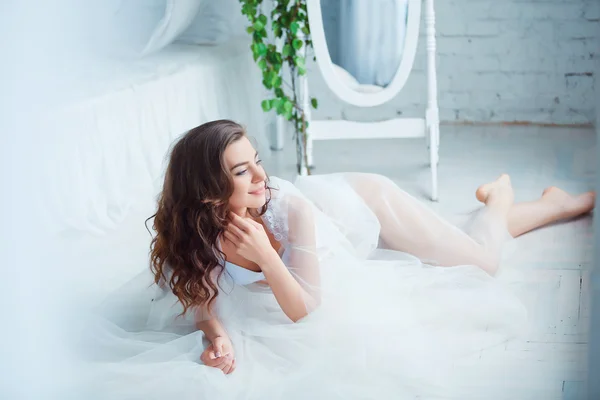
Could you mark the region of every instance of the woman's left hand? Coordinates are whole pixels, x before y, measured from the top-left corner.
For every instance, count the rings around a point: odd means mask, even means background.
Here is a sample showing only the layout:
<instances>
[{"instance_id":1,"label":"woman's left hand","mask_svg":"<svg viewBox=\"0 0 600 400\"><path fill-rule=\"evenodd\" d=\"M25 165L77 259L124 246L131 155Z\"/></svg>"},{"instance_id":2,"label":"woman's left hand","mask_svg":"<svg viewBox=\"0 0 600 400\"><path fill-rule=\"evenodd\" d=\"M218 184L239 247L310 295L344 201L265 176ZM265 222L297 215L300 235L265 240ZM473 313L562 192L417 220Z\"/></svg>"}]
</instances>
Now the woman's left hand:
<instances>
[{"instance_id":1,"label":"woman's left hand","mask_svg":"<svg viewBox=\"0 0 600 400\"><path fill-rule=\"evenodd\" d=\"M250 219L242 218L232 212L232 221L227 227L224 233L225 238L234 244L237 250L235 253L259 265L263 264L269 258L276 254L276 253L262 225Z\"/></svg>"},{"instance_id":2,"label":"woman's left hand","mask_svg":"<svg viewBox=\"0 0 600 400\"><path fill-rule=\"evenodd\" d=\"M205 349L200 358L203 363L208 366L220 369L226 374L230 374L235 370L236 364L234 352L232 344L229 338L219 336L212 340L211 344Z\"/></svg>"}]
</instances>

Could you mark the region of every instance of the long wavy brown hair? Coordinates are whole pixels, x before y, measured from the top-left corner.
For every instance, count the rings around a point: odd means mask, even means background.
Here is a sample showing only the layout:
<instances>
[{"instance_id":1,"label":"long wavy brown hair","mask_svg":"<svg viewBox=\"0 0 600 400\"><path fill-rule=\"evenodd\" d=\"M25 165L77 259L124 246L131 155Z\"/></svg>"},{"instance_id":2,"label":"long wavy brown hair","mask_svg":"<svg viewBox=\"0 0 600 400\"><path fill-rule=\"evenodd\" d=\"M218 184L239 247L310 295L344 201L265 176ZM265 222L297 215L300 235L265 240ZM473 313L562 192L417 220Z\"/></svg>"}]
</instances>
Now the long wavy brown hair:
<instances>
[{"instance_id":1,"label":"long wavy brown hair","mask_svg":"<svg viewBox=\"0 0 600 400\"><path fill-rule=\"evenodd\" d=\"M229 222L229 199L233 191L232 176L225 165L224 152L228 145L246 136L245 128L231 120L216 120L199 126L189 131L174 144L166 171L163 189L158 198L157 212L147 220L154 218L153 227L156 233L151 242L150 265L156 284L167 285L183 305L183 315L190 307L205 306L209 309L218 296L217 282L223 271L223 262L225 255L217 245L218 238ZM268 202L255 213L261 215L266 213ZM270 199L271 189L267 183L267 199Z\"/></svg>"}]
</instances>

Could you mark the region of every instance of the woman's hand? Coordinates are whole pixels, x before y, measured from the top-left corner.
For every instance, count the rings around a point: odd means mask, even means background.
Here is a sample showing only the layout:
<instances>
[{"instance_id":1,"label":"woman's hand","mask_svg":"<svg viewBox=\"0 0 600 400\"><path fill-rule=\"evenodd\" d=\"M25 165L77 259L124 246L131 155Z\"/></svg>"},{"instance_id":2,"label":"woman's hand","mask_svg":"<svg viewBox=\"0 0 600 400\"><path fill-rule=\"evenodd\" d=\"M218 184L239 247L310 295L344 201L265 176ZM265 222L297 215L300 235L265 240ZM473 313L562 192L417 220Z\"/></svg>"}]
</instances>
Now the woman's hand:
<instances>
[{"instance_id":1,"label":"woman's hand","mask_svg":"<svg viewBox=\"0 0 600 400\"><path fill-rule=\"evenodd\" d=\"M250 219L244 219L232 212L232 221L227 227L224 233L226 239L233 243L237 250L236 253L246 259L255 263L259 266L267 261L272 257L277 254L272 246L268 237L262 225Z\"/></svg>"},{"instance_id":2,"label":"woman's hand","mask_svg":"<svg viewBox=\"0 0 600 400\"><path fill-rule=\"evenodd\" d=\"M202 354L200 358L205 365L221 369L226 374L231 374L235 369L236 365L233 347L229 339L221 336L215 338Z\"/></svg>"}]
</instances>

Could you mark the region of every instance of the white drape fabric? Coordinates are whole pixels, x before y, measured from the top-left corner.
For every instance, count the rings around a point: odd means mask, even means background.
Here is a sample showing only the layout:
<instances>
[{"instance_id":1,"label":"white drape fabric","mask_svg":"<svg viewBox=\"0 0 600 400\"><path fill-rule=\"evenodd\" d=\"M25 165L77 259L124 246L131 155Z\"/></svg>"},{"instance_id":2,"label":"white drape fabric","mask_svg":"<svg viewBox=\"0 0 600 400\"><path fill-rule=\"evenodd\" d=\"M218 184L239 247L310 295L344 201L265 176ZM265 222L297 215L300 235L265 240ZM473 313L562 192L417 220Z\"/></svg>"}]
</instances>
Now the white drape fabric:
<instances>
[{"instance_id":1,"label":"white drape fabric","mask_svg":"<svg viewBox=\"0 0 600 400\"><path fill-rule=\"evenodd\" d=\"M194 329L194 314L176 318L182 309L170 291L152 285L147 271L114 293L87 324L82 339L88 379L84 383L88 398L135 399L297 399L316 398L341 399L388 398L456 398L470 381L461 381L452 368L460 360L518 335L526 319L526 310L507 285L483 271L477 264L481 259L464 251L477 247L492 259L500 259L503 246L511 240L504 223L482 208L472 214L472 223L464 230L448 223L382 176L351 173L301 177L294 183L271 177L272 200L262 221L284 248L282 257L287 269L303 287L308 315L294 324L285 316L269 286L259 282L240 286L223 273L215 311L233 342L238 367L231 376L201 364L199 357L206 345L201 332ZM512 371L505 364L467 370L462 376L494 376ZM391 233L384 247L380 240Z\"/></svg>"},{"instance_id":2,"label":"white drape fabric","mask_svg":"<svg viewBox=\"0 0 600 400\"><path fill-rule=\"evenodd\" d=\"M339 27L339 65L353 76L360 84L386 87L392 80L399 68L403 52L407 26L408 0L377 0L373 1L355 0L340 0Z\"/></svg>"}]
</instances>

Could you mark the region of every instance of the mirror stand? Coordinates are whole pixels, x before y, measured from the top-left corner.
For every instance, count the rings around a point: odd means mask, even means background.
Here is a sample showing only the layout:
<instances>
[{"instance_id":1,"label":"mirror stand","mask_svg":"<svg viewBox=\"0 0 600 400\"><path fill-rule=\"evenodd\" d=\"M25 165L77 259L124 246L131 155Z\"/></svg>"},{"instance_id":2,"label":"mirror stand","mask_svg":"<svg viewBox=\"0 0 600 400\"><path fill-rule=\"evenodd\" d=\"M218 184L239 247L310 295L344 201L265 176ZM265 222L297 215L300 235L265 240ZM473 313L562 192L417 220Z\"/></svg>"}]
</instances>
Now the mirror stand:
<instances>
[{"instance_id":1,"label":"mirror stand","mask_svg":"<svg viewBox=\"0 0 600 400\"><path fill-rule=\"evenodd\" d=\"M348 80L339 74L340 68L332 62L325 37L320 0L306 0L311 28L311 33L318 66L328 86L336 96L346 103L362 107L372 107L383 104L393 99L403 87L412 68L418 40L421 11L421 1L425 1L427 66L427 106L423 118L397 118L376 122L361 122L346 120L316 120L310 118L308 83L305 76L301 77L300 82L301 95L305 102L309 122L307 146L308 165L314 166L313 149L315 141L343 139L421 138L425 138L429 154L429 161L431 172L431 201L438 201L438 174L440 134L439 127L439 112L437 95L436 50L434 0L405 0L407 5L406 24L406 36L403 51L403 56L397 71L390 83L378 90L372 90L373 86L365 85L366 90L356 90L347 84ZM283 146L283 132L285 124L282 118L278 116L277 133L272 148L280 150Z\"/></svg>"}]
</instances>

